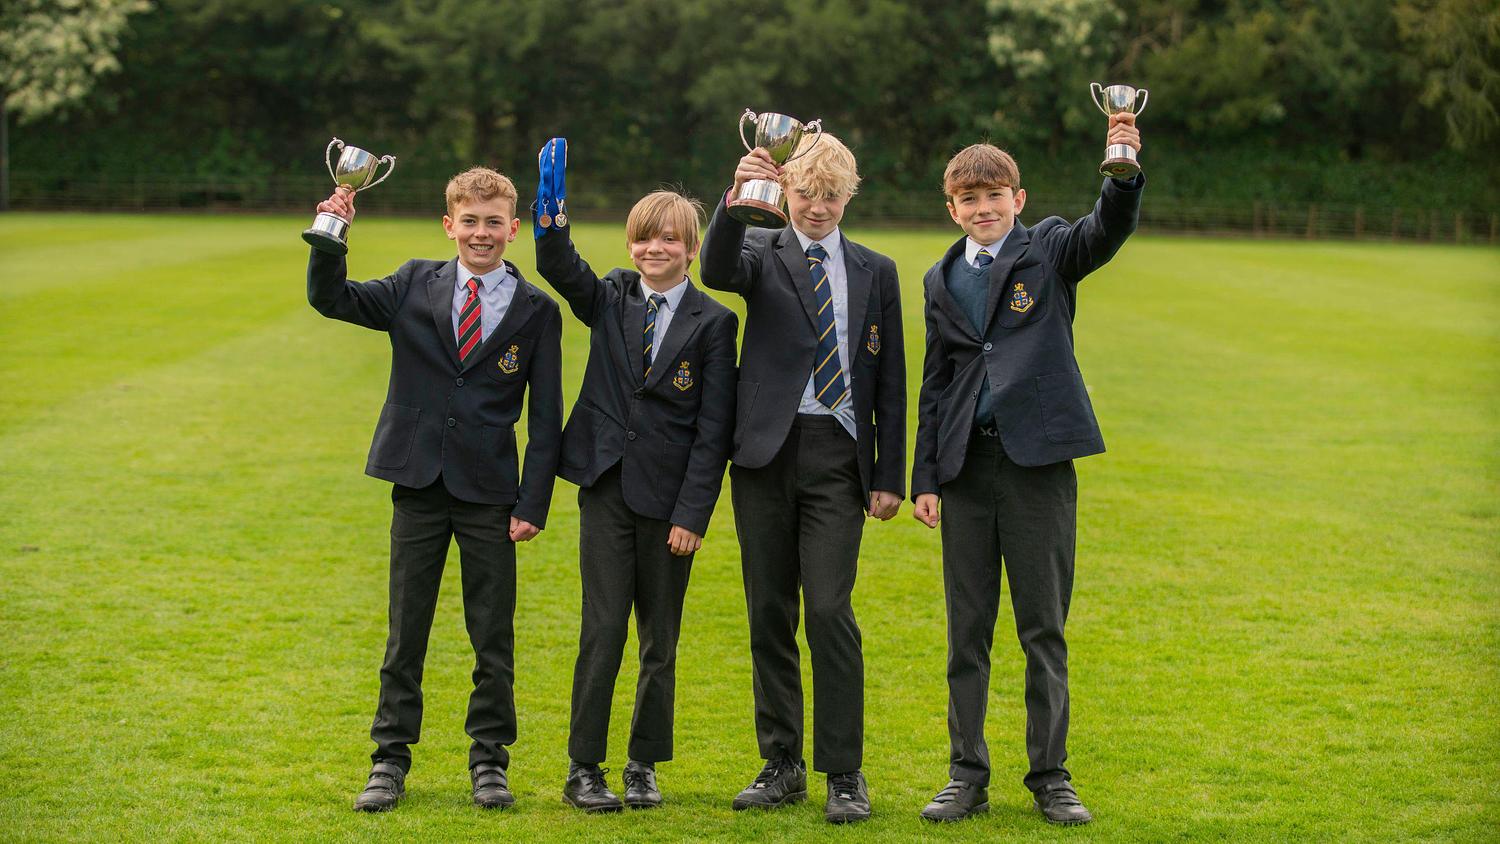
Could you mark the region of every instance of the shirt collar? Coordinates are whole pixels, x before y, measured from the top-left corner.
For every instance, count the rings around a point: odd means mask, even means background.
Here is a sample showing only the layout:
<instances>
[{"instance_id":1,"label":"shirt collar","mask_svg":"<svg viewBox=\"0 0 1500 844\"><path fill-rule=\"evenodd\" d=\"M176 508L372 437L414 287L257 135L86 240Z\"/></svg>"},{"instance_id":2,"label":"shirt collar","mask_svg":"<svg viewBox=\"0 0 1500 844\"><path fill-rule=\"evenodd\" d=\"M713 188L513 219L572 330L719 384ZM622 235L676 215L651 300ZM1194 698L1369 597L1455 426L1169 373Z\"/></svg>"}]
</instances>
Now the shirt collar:
<instances>
[{"instance_id":1,"label":"shirt collar","mask_svg":"<svg viewBox=\"0 0 1500 844\"><path fill-rule=\"evenodd\" d=\"M674 313L688 289L688 278L686 274L677 285L662 293L666 298L665 307ZM644 279L637 279L643 301L648 300L650 296L658 292L645 285Z\"/></svg>"},{"instance_id":2,"label":"shirt collar","mask_svg":"<svg viewBox=\"0 0 1500 844\"><path fill-rule=\"evenodd\" d=\"M842 239L841 230L837 227L822 239L815 241L793 226L793 231L802 246L802 250L805 254L814 242L819 243L827 253L829 260L836 261L841 257Z\"/></svg>"},{"instance_id":3,"label":"shirt collar","mask_svg":"<svg viewBox=\"0 0 1500 844\"><path fill-rule=\"evenodd\" d=\"M966 260L972 266L979 251L983 250L988 252L992 258L997 257L1001 249L1014 230L1014 226L997 241L986 246L980 244L971 237L966 237Z\"/></svg>"},{"instance_id":4,"label":"shirt collar","mask_svg":"<svg viewBox=\"0 0 1500 844\"><path fill-rule=\"evenodd\" d=\"M457 261L458 270L456 284L461 288L465 286L470 278L476 278L486 293L491 293L508 278L510 274L508 266L504 264L484 275L478 277L463 265L462 261Z\"/></svg>"}]
</instances>

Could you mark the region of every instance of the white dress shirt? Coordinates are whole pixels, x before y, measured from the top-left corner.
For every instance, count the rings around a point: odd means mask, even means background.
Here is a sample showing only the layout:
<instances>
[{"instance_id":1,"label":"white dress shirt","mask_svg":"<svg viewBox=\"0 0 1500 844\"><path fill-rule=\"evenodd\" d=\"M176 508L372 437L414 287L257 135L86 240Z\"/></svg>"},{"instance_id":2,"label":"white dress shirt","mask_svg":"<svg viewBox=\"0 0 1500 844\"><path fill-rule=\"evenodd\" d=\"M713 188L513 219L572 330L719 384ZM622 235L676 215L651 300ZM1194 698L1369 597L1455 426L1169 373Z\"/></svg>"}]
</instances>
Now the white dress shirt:
<instances>
[{"instance_id":1,"label":"white dress shirt","mask_svg":"<svg viewBox=\"0 0 1500 844\"><path fill-rule=\"evenodd\" d=\"M470 278L478 278L481 313L481 343L488 338L501 321L516 291L517 281L504 264L482 276L476 276L459 261L453 298L452 321L456 340L460 321L459 316L469 293L467 283Z\"/></svg>"},{"instance_id":2,"label":"white dress shirt","mask_svg":"<svg viewBox=\"0 0 1500 844\"><path fill-rule=\"evenodd\" d=\"M966 237L966 257L970 266L974 266L978 252L982 250L988 252L992 258L997 257L999 252L1010 235L1014 230L1014 226L997 241L988 245L981 244L970 237Z\"/></svg>"},{"instance_id":3,"label":"white dress shirt","mask_svg":"<svg viewBox=\"0 0 1500 844\"><path fill-rule=\"evenodd\" d=\"M838 228L820 240L814 241L793 226L793 230L805 254L814 242L819 243L828 254L822 264L830 285L837 343L837 351L845 385L849 390L835 408L831 409L815 398L817 392L811 370L798 410L801 414L834 415L851 437L857 437L853 404L848 339L849 322L847 281L842 248L842 235Z\"/></svg>"},{"instance_id":4,"label":"white dress shirt","mask_svg":"<svg viewBox=\"0 0 1500 844\"><path fill-rule=\"evenodd\" d=\"M653 334L653 342L650 354L652 363L654 364L673 317L687 290L688 277L684 276L678 284L666 291L658 293L646 284L643 278L638 280L641 296L649 304L649 298L655 294L666 296L666 302L658 307ZM644 322L640 327L643 331Z\"/></svg>"}]
</instances>

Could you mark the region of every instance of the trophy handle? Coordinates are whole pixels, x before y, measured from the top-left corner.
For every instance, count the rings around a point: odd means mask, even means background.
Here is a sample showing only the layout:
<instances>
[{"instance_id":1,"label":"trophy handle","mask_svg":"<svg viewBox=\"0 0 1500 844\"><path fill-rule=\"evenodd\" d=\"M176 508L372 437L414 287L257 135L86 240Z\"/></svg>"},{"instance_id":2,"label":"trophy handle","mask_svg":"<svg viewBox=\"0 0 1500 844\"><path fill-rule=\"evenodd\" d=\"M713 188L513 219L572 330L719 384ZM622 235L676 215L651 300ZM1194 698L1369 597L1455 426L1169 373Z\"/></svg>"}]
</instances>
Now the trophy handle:
<instances>
[{"instance_id":1,"label":"trophy handle","mask_svg":"<svg viewBox=\"0 0 1500 844\"><path fill-rule=\"evenodd\" d=\"M1134 108L1134 112L1138 115L1144 110L1149 92L1145 89L1139 89L1137 93L1138 97L1138 105Z\"/></svg>"},{"instance_id":2,"label":"trophy handle","mask_svg":"<svg viewBox=\"0 0 1500 844\"><path fill-rule=\"evenodd\" d=\"M378 170L380 164L387 164L388 166L384 174L372 181L362 187L361 190L365 190L378 184L386 179L393 172L396 161L395 157L391 155L383 155L377 162L375 170Z\"/></svg>"},{"instance_id":3,"label":"trophy handle","mask_svg":"<svg viewBox=\"0 0 1500 844\"><path fill-rule=\"evenodd\" d=\"M1095 82L1091 82L1091 98L1096 106L1103 113L1108 117L1109 113L1103 99L1104 90L1102 84Z\"/></svg>"},{"instance_id":4,"label":"trophy handle","mask_svg":"<svg viewBox=\"0 0 1500 844\"><path fill-rule=\"evenodd\" d=\"M747 152L753 152L753 148L745 137L744 132L745 125L747 121L753 123L758 119L757 115L752 109L747 108L740 118L739 125L739 132L742 142Z\"/></svg>"},{"instance_id":5,"label":"trophy handle","mask_svg":"<svg viewBox=\"0 0 1500 844\"><path fill-rule=\"evenodd\" d=\"M811 121L803 126L805 138L807 130L814 130L813 140L804 150L789 157L783 165L803 156L809 153L815 147L822 137L823 131L821 125L821 119L816 119Z\"/></svg>"},{"instance_id":6,"label":"trophy handle","mask_svg":"<svg viewBox=\"0 0 1500 844\"><path fill-rule=\"evenodd\" d=\"M334 172L331 154L336 145L342 151L345 145L340 139L334 137L330 142L325 151L325 161L330 177L336 184L338 180Z\"/></svg>"}]
</instances>

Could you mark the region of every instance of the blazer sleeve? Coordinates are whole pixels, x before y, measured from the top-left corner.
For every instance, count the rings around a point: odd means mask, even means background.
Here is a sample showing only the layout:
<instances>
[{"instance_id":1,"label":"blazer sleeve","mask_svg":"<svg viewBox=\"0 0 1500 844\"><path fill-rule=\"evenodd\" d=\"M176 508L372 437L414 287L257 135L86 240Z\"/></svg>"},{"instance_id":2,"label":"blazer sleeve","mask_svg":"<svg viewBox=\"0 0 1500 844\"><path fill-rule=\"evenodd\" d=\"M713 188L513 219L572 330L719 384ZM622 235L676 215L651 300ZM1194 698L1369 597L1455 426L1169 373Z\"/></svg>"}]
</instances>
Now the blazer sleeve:
<instances>
[{"instance_id":1,"label":"blazer sleeve","mask_svg":"<svg viewBox=\"0 0 1500 844\"><path fill-rule=\"evenodd\" d=\"M1052 227L1041 238L1043 247L1061 277L1075 284L1091 272L1107 263L1136 229L1145 177L1139 172L1130 182L1105 178L1097 204L1092 212L1069 225L1065 224Z\"/></svg>"},{"instance_id":2,"label":"blazer sleeve","mask_svg":"<svg viewBox=\"0 0 1500 844\"><path fill-rule=\"evenodd\" d=\"M528 374L528 435L517 502L511 515L544 529L550 506L560 454L563 411L563 399L561 379L561 310L549 302L549 312L541 330L535 358Z\"/></svg>"},{"instance_id":3,"label":"blazer sleeve","mask_svg":"<svg viewBox=\"0 0 1500 844\"><path fill-rule=\"evenodd\" d=\"M547 230L535 243L537 268L539 273L567 302L575 316L586 325L593 326L599 314L604 313L608 298L608 285L595 274L587 262L583 260L572 243L568 228Z\"/></svg>"},{"instance_id":4,"label":"blazer sleeve","mask_svg":"<svg viewBox=\"0 0 1500 844\"><path fill-rule=\"evenodd\" d=\"M409 285L414 261L409 261L391 275L376 281L356 282L347 279L347 266L344 256L332 255L312 248L307 269L307 293L309 304L323 316L382 331L387 331Z\"/></svg>"},{"instance_id":5,"label":"blazer sleeve","mask_svg":"<svg viewBox=\"0 0 1500 844\"><path fill-rule=\"evenodd\" d=\"M907 412L906 367L899 278L895 264L887 259L881 266L882 318L887 345L881 349L874 402L876 422L876 456L871 479L872 490L892 492L902 499L905 489L905 436Z\"/></svg>"},{"instance_id":6,"label":"blazer sleeve","mask_svg":"<svg viewBox=\"0 0 1500 844\"><path fill-rule=\"evenodd\" d=\"M937 439L940 428L941 396L953 381L954 371L933 312L933 304L930 296L924 295L924 308L926 335L923 369L918 402L918 428L915 443L911 490L913 500L921 494L940 494L936 453Z\"/></svg>"},{"instance_id":7,"label":"blazer sleeve","mask_svg":"<svg viewBox=\"0 0 1500 844\"><path fill-rule=\"evenodd\" d=\"M703 390L695 438L681 489L671 519L672 523L702 536L706 533L711 516L721 491L725 467L731 451L736 408L736 340L739 318L732 311L719 319L709 340L703 365Z\"/></svg>"},{"instance_id":8,"label":"blazer sleeve","mask_svg":"<svg viewBox=\"0 0 1500 844\"><path fill-rule=\"evenodd\" d=\"M762 252L753 241L747 242L745 225L728 215L724 197L716 207L705 234L700 255L700 277L706 287L747 296L752 290L760 275Z\"/></svg>"}]
</instances>

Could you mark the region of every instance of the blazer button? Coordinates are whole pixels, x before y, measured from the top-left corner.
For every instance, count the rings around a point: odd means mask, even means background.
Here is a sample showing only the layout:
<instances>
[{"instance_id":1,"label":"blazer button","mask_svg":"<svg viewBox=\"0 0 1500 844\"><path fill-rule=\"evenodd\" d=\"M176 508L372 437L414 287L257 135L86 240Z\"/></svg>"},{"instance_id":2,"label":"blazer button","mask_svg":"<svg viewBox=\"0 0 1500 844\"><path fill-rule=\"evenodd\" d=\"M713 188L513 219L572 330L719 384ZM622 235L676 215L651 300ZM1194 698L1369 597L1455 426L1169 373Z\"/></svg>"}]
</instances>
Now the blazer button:
<instances>
[{"instance_id":1,"label":"blazer button","mask_svg":"<svg viewBox=\"0 0 1500 844\"><path fill-rule=\"evenodd\" d=\"M637 434L633 431L627 431L627 439L633 441L637 439Z\"/></svg>"},{"instance_id":2,"label":"blazer button","mask_svg":"<svg viewBox=\"0 0 1500 844\"><path fill-rule=\"evenodd\" d=\"M993 343L989 342L985 342L983 346L983 351L989 351L993 349Z\"/></svg>"},{"instance_id":3,"label":"blazer button","mask_svg":"<svg viewBox=\"0 0 1500 844\"><path fill-rule=\"evenodd\" d=\"M464 386L465 381L462 377L456 378L456 386L460 387Z\"/></svg>"},{"instance_id":4,"label":"blazer button","mask_svg":"<svg viewBox=\"0 0 1500 844\"><path fill-rule=\"evenodd\" d=\"M634 398L639 399L644 398L644 389L638 387L633 394Z\"/></svg>"},{"instance_id":5,"label":"blazer button","mask_svg":"<svg viewBox=\"0 0 1500 844\"><path fill-rule=\"evenodd\" d=\"M456 419L449 417L446 421L447 426L451 428L456 426Z\"/></svg>"},{"instance_id":6,"label":"blazer button","mask_svg":"<svg viewBox=\"0 0 1500 844\"><path fill-rule=\"evenodd\" d=\"M978 394L977 390L971 392L971 397L977 398ZM450 424L451 422L453 420L450 420Z\"/></svg>"}]
</instances>

